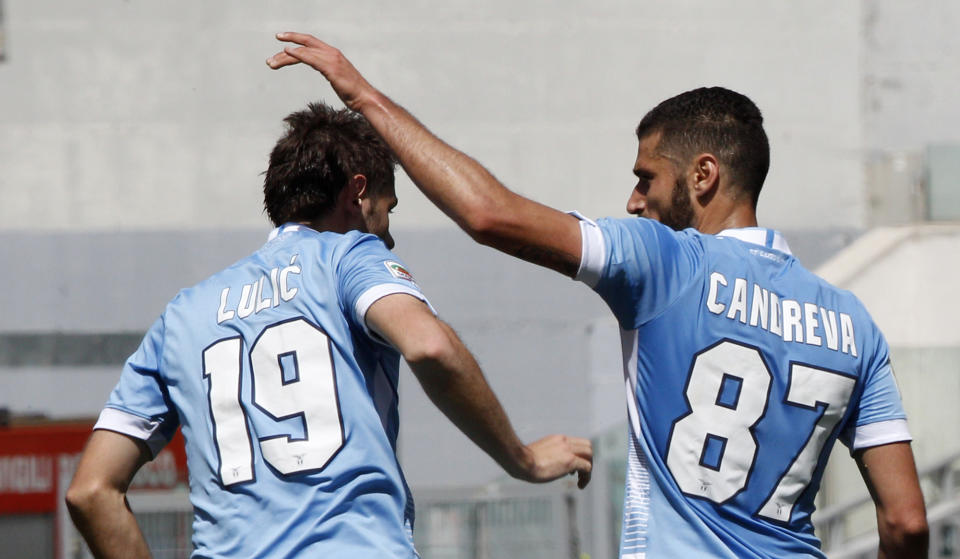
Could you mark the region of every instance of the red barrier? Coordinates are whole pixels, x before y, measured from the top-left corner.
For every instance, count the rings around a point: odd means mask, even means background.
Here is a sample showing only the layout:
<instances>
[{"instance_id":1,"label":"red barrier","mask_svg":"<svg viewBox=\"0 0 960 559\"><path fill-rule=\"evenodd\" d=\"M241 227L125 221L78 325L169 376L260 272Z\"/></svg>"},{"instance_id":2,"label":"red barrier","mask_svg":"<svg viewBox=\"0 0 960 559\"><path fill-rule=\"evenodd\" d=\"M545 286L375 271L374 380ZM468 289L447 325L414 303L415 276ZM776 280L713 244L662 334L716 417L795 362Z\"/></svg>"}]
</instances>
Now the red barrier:
<instances>
[{"instance_id":1,"label":"red barrier","mask_svg":"<svg viewBox=\"0 0 960 559\"><path fill-rule=\"evenodd\" d=\"M92 423L51 423L38 425L0 427L0 514L40 513L57 511L58 496L64 493L58 484L69 482L81 452L92 430ZM174 438L157 457L142 468L131 485L131 489L151 489L166 490L187 483L187 469L183 438L179 431Z\"/></svg>"}]
</instances>

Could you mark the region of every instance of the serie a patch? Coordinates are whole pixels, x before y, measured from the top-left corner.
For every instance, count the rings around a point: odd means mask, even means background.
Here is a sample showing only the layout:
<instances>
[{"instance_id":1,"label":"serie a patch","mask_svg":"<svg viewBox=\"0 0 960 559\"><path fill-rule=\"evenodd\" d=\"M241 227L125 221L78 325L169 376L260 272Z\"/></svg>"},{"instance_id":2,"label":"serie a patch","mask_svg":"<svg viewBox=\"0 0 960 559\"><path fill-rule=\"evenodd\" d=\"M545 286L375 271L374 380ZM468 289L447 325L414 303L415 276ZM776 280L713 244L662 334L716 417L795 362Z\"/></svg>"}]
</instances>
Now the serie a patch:
<instances>
[{"instance_id":1,"label":"serie a patch","mask_svg":"<svg viewBox=\"0 0 960 559\"><path fill-rule=\"evenodd\" d=\"M413 276L399 263L394 261L385 261L384 264L388 270L394 277L408 281L413 282L414 280Z\"/></svg>"}]
</instances>

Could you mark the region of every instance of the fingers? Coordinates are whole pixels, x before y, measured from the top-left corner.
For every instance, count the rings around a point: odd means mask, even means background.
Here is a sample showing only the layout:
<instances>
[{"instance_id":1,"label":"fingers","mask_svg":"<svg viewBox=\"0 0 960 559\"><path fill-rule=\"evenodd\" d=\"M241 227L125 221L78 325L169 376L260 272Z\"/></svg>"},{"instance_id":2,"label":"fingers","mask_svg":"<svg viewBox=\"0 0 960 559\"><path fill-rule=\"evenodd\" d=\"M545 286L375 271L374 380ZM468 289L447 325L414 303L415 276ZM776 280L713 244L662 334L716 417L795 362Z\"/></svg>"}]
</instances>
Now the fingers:
<instances>
[{"instance_id":1,"label":"fingers","mask_svg":"<svg viewBox=\"0 0 960 559\"><path fill-rule=\"evenodd\" d=\"M570 475L577 474L578 478L578 488L583 490L590 481L592 474L592 460L588 458L577 457L573 461L570 473Z\"/></svg>"},{"instance_id":2,"label":"fingers","mask_svg":"<svg viewBox=\"0 0 960 559\"><path fill-rule=\"evenodd\" d=\"M309 47L328 47L329 45L309 34L294 32L281 32L276 35L277 39L282 41L291 42Z\"/></svg>"},{"instance_id":3,"label":"fingers","mask_svg":"<svg viewBox=\"0 0 960 559\"><path fill-rule=\"evenodd\" d=\"M267 65L273 69L277 69L302 62L299 59L284 51L281 51L266 60Z\"/></svg>"},{"instance_id":4,"label":"fingers","mask_svg":"<svg viewBox=\"0 0 960 559\"><path fill-rule=\"evenodd\" d=\"M591 474L593 454L591 442L587 439L560 435L552 435L535 442L528 446L533 452L535 457L536 471L529 481L543 482L550 481L568 474L578 473L578 486L582 488L589 482Z\"/></svg>"},{"instance_id":5,"label":"fingers","mask_svg":"<svg viewBox=\"0 0 960 559\"><path fill-rule=\"evenodd\" d=\"M277 69L302 62L319 69L316 63L317 57L315 51L311 51L309 47L299 47L287 46L282 50L267 60L267 65L273 69Z\"/></svg>"},{"instance_id":6,"label":"fingers","mask_svg":"<svg viewBox=\"0 0 960 559\"><path fill-rule=\"evenodd\" d=\"M573 452L579 456L592 460L592 442L588 439L576 437L566 437L568 444Z\"/></svg>"},{"instance_id":7,"label":"fingers","mask_svg":"<svg viewBox=\"0 0 960 559\"><path fill-rule=\"evenodd\" d=\"M577 457L574 462L573 466L578 476L578 489L584 489L590 481L592 474L592 462L593 458L592 445L589 440L583 439L579 439L579 441L570 443L574 453Z\"/></svg>"},{"instance_id":8,"label":"fingers","mask_svg":"<svg viewBox=\"0 0 960 559\"><path fill-rule=\"evenodd\" d=\"M316 67L319 53L338 52L334 48L313 36L308 34L293 32L282 32L275 35L278 40L295 44L285 46L282 51L267 59L266 64L273 69L277 69L302 62Z\"/></svg>"},{"instance_id":9,"label":"fingers","mask_svg":"<svg viewBox=\"0 0 960 559\"><path fill-rule=\"evenodd\" d=\"M592 475L591 471L578 471L578 483L577 485L579 489L584 489L589 483L591 479Z\"/></svg>"}]
</instances>

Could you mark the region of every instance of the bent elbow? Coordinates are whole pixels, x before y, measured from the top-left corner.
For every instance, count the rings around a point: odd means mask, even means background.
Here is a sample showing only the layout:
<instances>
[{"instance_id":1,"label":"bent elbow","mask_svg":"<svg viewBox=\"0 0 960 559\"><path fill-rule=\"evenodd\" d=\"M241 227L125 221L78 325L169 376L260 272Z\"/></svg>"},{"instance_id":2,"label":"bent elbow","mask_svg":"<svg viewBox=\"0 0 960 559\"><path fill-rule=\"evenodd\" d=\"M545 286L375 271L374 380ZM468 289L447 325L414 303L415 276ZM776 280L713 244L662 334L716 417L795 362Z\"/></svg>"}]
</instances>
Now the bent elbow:
<instances>
[{"instance_id":1,"label":"bent elbow","mask_svg":"<svg viewBox=\"0 0 960 559\"><path fill-rule=\"evenodd\" d=\"M881 537L881 545L892 552L896 549L897 553L889 553L888 556L913 556L919 554L925 557L926 552L929 542L929 528L925 514L913 514L890 519L885 522L885 537Z\"/></svg>"},{"instance_id":2,"label":"bent elbow","mask_svg":"<svg viewBox=\"0 0 960 559\"><path fill-rule=\"evenodd\" d=\"M913 541L927 541L929 537L929 527L925 515L916 515L908 520L901 521L898 530L904 540Z\"/></svg>"},{"instance_id":3,"label":"bent elbow","mask_svg":"<svg viewBox=\"0 0 960 559\"><path fill-rule=\"evenodd\" d=\"M108 506L116 502L122 502L126 494L102 480L87 480L79 482L75 479L68 488L64 498L68 511L74 516L79 515L88 516L101 507Z\"/></svg>"},{"instance_id":4,"label":"bent elbow","mask_svg":"<svg viewBox=\"0 0 960 559\"><path fill-rule=\"evenodd\" d=\"M95 486L91 484L79 484L75 482L69 486L64 498L67 507L72 515L81 514L94 508L94 504L97 500L100 490Z\"/></svg>"},{"instance_id":5,"label":"bent elbow","mask_svg":"<svg viewBox=\"0 0 960 559\"><path fill-rule=\"evenodd\" d=\"M454 353L452 344L448 334L443 328L436 328L417 338L415 344L406 349L403 355L405 360L414 368L446 363Z\"/></svg>"},{"instance_id":6,"label":"bent elbow","mask_svg":"<svg viewBox=\"0 0 960 559\"><path fill-rule=\"evenodd\" d=\"M462 214L458 222L462 229L469 234L472 239L479 243L496 248L500 242L511 237L528 217L517 213L518 202L519 198L507 192L508 196L498 197L490 197L474 201L470 206L469 210Z\"/></svg>"},{"instance_id":7,"label":"bent elbow","mask_svg":"<svg viewBox=\"0 0 960 559\"><path fill-rule=\"evenodd\" d=\"M500 227L500 223L495 213L484 206L478 206L464 216L461 225L464 230L472 239L481 244L489 244L489 240L496 237Z\"/></svg>"}]
</instances>

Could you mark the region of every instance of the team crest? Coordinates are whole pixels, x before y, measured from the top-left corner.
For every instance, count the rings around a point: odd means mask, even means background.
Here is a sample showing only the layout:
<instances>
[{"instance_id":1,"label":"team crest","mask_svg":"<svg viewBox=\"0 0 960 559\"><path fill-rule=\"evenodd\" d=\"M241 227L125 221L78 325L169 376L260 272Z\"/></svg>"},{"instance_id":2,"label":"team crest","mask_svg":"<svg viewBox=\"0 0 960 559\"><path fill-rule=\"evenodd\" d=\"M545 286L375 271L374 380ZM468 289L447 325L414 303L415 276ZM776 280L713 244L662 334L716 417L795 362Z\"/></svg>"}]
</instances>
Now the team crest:
<instances>
[{"instance_id":1,"label":"team crest","mask_svg":"<svg viewBox=\"0 0 960 559\"><path fill-rule=\"evenodd\" d=\"M412 282L414 281L413 276L400 264L396 262L392 261L385 261L384 264L392 275L397 278Z\"/></svg>"}]
</instances>

